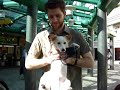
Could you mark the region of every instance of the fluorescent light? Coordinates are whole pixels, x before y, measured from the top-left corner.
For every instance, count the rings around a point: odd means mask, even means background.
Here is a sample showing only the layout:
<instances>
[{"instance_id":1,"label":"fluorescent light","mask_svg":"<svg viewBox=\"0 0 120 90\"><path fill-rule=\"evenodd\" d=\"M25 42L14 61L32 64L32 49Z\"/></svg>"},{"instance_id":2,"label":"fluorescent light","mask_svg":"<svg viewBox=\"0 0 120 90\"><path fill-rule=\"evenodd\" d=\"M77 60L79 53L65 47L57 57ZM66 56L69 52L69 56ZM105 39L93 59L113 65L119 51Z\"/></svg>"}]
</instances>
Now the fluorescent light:
<instances>
[{"instance_id":1,"label":"fluorescent light","mask_svg":"<svg viewBox=\"0 0 120 90\"><path fill-rule=\"evenodd\" d=\"M5 12L2 10L0 10L0 18L5 18Z\"/></svg>"},{"instance_id":2,"label":"fluorescent light","mask_svg":"<svg viewBox=\"0 0 120 90\"><path fill-rule=\"evenodd\" d=\"M66 5L66 15L73 15L73 10L75 10L75 7L71 5Z\"/></svg>"}]
</instances>

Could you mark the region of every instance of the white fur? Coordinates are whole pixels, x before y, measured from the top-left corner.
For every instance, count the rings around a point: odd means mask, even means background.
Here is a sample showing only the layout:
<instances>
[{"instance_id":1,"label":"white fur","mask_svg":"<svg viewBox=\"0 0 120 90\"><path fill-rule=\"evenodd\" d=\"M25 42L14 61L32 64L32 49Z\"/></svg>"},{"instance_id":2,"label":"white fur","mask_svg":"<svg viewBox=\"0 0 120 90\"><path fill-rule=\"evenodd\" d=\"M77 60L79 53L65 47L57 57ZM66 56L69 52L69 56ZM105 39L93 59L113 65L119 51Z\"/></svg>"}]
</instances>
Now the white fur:
<instances>
[{"instance_id":1,"label":"white fur","mask_svg":"<svg viewBox=\"0 0 120 90\"><path fill-rule=\"evenodd\" d=\"M61 52L65 52L66 51L66 47L67 49L69 45L68 44L68 39L64 36L65 37L61 36L57 36L57 37L53 42L53 43L56 48L57 49Z\"/></svg>"},{"instance_id":2,"label":"white fur","mask_svg":"<svg viewBox=\"0 0 120 90\"><path fill-rule=\"evenodd\" d=\"M51 66L50 70L44 73L40 80L39 90L72 90L71 88L71 84L70 80L67 79L67 65L63 64L61 60L54 60L51 64ZM52 46L53 44L58 51L59 49L59 52L65 52L67 47L70 45L68 44L70 40L70 38L68 38L65 36L59 36L55 37L51 36L49 38L52 44ZM45 85L46 89L43 89L41 85Z\"/></svg>"}]
</instances>

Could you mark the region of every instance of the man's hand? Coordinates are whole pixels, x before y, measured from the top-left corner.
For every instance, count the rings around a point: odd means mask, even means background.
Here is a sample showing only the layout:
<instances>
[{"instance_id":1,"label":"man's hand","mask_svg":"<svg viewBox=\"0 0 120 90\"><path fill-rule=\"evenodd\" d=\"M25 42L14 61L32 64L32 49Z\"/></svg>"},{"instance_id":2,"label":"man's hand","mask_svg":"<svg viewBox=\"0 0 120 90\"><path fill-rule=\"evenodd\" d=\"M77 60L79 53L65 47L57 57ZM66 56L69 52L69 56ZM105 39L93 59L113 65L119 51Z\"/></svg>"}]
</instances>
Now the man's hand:
<instances>
[{"instance_id":1,"label":"man's hand","mask_svg":"<svg viewBox=\"0 0 120 90\"><path fill-rule=\"evenodd\" d=\"M61 61L62 60L64 60L68 57L66 53L67 52L59 52L60 56Z\"/></svg>"},{"instance_id":2,"label":"man's hand","mask_svg":"<svg viewBox=\"0 0 120 90\"><path fill-rule=\"evenodd\" d=\"M60 55L60 59L62 60L67 64L69 64L74 65L75 61L75 58L71 57L68 57L66 53L65 52L61 52Z\"/></svg>"},{"instance_id":3,"label":"man's hand","mask_svg":"<svg viewBox=\"0 0 120 90\"><path fill-rule=\"evenodd\" d=\"M69 57L64 60L66 63L67 64L74 65L75 61L75 58L71 57Z\"/></svg>"},{"instance_id":4,"label":"man's hand","mask_svg":"<svg viewBox=\"0 0 120 90\"><path fill-rule=\"evenodd\" d=\"M55 60L61 59L60 58L60 54L58 53L54 53L56 54L51 54L47 56L46 63L50 64Z\"/></svg>"}]
</instances>

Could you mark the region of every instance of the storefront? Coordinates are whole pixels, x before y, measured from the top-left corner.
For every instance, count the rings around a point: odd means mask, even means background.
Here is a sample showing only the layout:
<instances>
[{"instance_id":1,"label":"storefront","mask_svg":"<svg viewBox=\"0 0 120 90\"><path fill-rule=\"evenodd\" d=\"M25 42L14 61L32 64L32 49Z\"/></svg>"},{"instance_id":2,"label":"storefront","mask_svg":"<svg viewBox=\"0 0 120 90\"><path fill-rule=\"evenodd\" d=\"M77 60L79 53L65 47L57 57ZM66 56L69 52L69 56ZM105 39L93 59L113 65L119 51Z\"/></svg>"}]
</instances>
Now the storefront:
<instances>
[{"instance_id":1,"label":"storefront","mask_svg":"<svg viewBox=\"0 0 120 90\"><path fill-rule=\"evenodd\" d=\"M120 61L120 38L119 37L115 37L114 39L115 51L115 59L116 61Z\"/></svg>"},{"instance_id":2,"label":"storefront","mask_svg":"<svg viewBox=\"0 0 120 90\"><path fill-rule=\"evenodd\" d=\"M22 43L24 42L20 42L22 37L17 37L9 35L1 35L0 38L0 67L3 66L1 67L6 66L11 67L15 66L19 66L20 65L21 51L21 46L22 48L21 43Z\"/></svg>"}]
</instances>

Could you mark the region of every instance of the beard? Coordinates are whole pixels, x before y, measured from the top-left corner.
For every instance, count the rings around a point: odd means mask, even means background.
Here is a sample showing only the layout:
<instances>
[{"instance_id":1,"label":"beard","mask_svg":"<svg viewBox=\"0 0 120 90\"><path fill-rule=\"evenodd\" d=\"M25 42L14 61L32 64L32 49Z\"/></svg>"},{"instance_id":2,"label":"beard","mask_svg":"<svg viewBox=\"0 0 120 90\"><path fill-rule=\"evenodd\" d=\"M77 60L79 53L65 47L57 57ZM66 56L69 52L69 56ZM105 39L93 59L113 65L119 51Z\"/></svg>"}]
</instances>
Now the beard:
<instances>
[{"instance_id":1,"label":"beard","mask_svg":"<svg viewBox=\"0 0 120 90\"><path fill-rule=\"evenodd\" d=\"M58 31L60 28L61 30L64 24L64 20L63 22L57 25L52 25L51 23L52 28L54 31Z\"/></svg>"}]
</instances>

